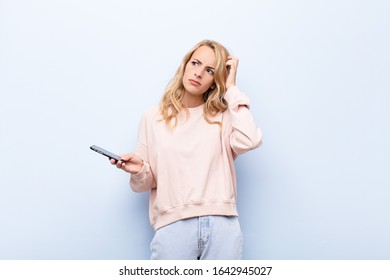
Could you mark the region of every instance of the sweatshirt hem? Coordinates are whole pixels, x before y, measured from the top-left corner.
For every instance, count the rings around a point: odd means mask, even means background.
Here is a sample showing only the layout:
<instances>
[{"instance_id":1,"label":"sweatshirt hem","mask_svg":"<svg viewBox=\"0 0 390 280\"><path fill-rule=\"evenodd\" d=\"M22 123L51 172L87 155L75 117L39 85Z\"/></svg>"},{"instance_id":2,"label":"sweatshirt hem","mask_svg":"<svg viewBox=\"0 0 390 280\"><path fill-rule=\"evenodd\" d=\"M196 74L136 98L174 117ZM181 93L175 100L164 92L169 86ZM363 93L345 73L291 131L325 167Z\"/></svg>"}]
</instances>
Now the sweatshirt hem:
<instances>
[{"instance_id":1,"label":"sweatshirt hem","mask_svg":"<svg viewBox=\"0 0 390 280\"><path fill-rule=\"evenodd\" d=\"M207 203L203 202L198 204L190 204L174 207L167 210L158 214L151 218L151 226L156 230L160 228L176 221L190 218L209 215L232 216L238 216L235 202L213 202Z\"/></svg>"}]
</instances>

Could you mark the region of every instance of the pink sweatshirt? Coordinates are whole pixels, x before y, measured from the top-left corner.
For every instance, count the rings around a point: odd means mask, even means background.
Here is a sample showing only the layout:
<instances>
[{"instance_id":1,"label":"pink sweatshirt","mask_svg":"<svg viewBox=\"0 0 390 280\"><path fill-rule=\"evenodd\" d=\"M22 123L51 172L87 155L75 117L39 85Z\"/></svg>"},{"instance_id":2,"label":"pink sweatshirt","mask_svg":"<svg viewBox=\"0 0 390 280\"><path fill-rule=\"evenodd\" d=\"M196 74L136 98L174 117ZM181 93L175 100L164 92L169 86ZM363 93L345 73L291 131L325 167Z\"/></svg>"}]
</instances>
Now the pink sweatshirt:
<instances>
[{"instance_id":1,"label":"pink sweatshirt","mask_svg":"<svg viewBox=\"0 0 390 280\"><path fill-rule=\"evenodd\" d=\"M206 215L238 216L236 205L236 177L234 163L236 156L258 147L262 142L262 132L256 125L249 110L249 99L235 86L226 91L225 98L228 103L228 110L210 120L222 121L222 135L219 125L207 123L203 116L203 105L195 108L189 108L190 116L186 119L185 111L178 115L179 124L171 130L162 119L157 106L146 111L140 123L137 154L144 159L145 164L139 173L131 175L130 184L133 191L138 192L150 191L149 217L151 225L156 229L181 219Z\"/></svg>"}]
</instances>

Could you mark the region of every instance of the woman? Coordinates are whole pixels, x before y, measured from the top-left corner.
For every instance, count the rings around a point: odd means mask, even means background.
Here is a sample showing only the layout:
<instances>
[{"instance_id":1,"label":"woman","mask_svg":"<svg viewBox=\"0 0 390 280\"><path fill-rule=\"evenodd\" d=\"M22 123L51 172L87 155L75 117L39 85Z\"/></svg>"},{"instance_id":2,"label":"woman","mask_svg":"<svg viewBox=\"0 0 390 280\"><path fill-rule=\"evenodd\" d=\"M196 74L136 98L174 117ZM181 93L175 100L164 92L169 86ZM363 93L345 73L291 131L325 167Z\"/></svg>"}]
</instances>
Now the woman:
<instances>
[{"instance_id":1,"label":"woman","mask_svg":"<svg viewBox=\"0 0 390 280\"><path fill-rule=\"evenodd\" d=\"M261 145L262 137L261 130L257 127L249 110L249 99L236 87L236 76L238 59L230 55L222 45L214 41L203 40L187 53L174 77L167 87L159 106L146 111L140 123L137 152L120 155L123 160L111 163L131 174L130 183L132 189L136 192L150 191L149 215L151 224L155 230L155 235L151 243L151 259L240 259L242 255L242 238L236 206L236 175L233 161L239 155Z\"/></svg>"}]
</instances>

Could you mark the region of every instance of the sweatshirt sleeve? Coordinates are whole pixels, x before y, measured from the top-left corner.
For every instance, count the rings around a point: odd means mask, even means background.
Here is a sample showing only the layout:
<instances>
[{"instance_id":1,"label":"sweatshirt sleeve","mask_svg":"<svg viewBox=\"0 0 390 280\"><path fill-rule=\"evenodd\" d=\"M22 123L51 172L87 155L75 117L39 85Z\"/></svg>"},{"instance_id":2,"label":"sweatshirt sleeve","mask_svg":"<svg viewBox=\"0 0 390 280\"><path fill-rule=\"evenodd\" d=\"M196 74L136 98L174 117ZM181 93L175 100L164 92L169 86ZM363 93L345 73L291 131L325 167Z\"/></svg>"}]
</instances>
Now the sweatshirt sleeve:
<instances>
[{"instance_id":1,"label":"sweatshirt sleeve","mask_svg":"<svg viewBox=\"0 0 390 280\"><path fill-rule=\"evenodd\" d=\"M239 90L237 86L234 86L229 88L225 95L225 99L228 103L228 108L230 116L230 120L232 129L230 136L230 145L236 157L237 156L255 148L259 147L262 143L262 133L261 129L257 126L251 113L249 109L250 106L248 97L243 93Z\"/></svg>"},{"instance_id":2,"label":"sweatshirt sleeve","mask_svg":"<svg viewBox=\"0 0 390 280\"><path fill-rule=\"evenodd\" d=\"M138 139L138 145L137 149L135 153L143 159L144 163L143 167L140 172L135 174L131 174L130 179L130 185L132 190L136 192L145 192L149 190L156 185L152 170L150 163L148 148L148 128L147 113L142 118L139 126Z\"/></svg>"}]
</instances>

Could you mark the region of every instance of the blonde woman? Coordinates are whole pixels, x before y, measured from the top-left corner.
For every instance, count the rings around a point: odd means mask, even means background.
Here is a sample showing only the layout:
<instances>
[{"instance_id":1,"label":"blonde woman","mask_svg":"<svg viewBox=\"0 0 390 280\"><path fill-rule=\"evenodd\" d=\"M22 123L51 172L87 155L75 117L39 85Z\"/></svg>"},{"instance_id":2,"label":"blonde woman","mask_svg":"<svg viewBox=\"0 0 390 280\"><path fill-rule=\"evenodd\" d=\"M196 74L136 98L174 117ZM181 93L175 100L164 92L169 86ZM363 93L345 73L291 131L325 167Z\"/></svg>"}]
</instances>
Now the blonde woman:
<instances>
[{"instance_id":1,"label":"blonde woman","mask_svg":"<svg viewBox=\"0 0 390 280\"><path fill-rule=\"evenodd\" d=\"M151 108L145 112L140 124L137 149L135 153L121 154L122 161L110 162L130 174L130 184L133 191L138 192L150 191L150 201L149 210L150 222L155 231L155 235L151 243L151 259L242 259L242 237L236 205L236 180L234 160L237 156L260 146L262 142L262 132L256 125L249 110L249 99L236 87L236 78L238 59L230 55L224 46L214 41L204 40L193 47L185 56L175 75L167 87L159 106Z\"/></svg>"}]
</instances>

